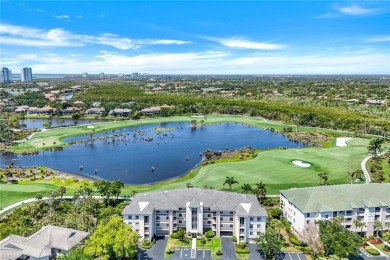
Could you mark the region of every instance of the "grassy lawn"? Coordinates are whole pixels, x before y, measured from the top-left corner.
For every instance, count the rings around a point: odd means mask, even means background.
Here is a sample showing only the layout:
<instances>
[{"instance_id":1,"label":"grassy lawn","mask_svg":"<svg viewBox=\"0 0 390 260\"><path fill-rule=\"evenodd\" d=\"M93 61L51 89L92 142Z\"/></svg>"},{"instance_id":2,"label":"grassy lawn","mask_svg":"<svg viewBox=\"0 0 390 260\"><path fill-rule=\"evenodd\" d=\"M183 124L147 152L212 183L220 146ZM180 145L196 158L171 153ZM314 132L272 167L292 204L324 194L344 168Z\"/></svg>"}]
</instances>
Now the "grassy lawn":
<instances>
[{"instance_id":1,"label":"grassy lawn","mask_svg":"<svg viewBox=\"0 0 390 260\"><path fill-rule=\"evenodd\" d=\"M50 148L54 146L53 142L56 142L56 146L65 145L60 139L71 136L89 134L92 130L83 124L82 126L72 126L61 128L56 128L41 132L38 132L25 142L17 144L11 147L11 151L17 153L21 153L25 151L32 151L41 150L44 148ZM195 118L188 116L177 116L173 117L152 118L137 120L130 120L107 122L94 124L95 133L97 133L119 128L148 124L154 124L166 122L180 122L187 121L189 122ZM196 118L197 121L204 120L204 123L211 124L221 122L237 122L252 125L263 128L273 128L277 130L281 130L287 126L290 126L279 122L273 122L260 118L237 116L217 116L211 115L204 118ZM298 127L298 131L309 132L319 131L336 134L353 135L350 132L327 129L323 129L311 127Z\"/></svg>"},{"instance_id":2,"label":"grassy lawn","mask_svg":"<svg viewBox=\"0 0 390 260\"><path fill-rule=\"evenodd\" d=\"M166 189L185 188L187 183L189 182L196 187L210 186L216 189L222 189L226 176L234 176L239 183L233 186L233 190L239 192L243 183L256 183L261 181L267 185L268 194L277 194L280 190L295 187L302 187L315 186L319 185L319 180L318 173L323 172L327 172L329 177L329 184L341 184L350 182L350 178L346 172L359 169L362 160L367 154L367 147L369 140L365 139L354 139L349 141L347 147L316 148L294 149L289 149L285 150L277 149L260 152L254 159L240 162L219 163L206 165L200 168L197 173L192 179L178 180L156 188L161 190ZM295 159L311 162L312 166L308 168L303 168L296 166L290 162Z\"/></svg>"},{"instance_id":3,"label":"grassy lawn","mask_svg":"<svg viewBox=\"0 0 390 260\"><path fill-rule=\"evenodd\" d=\"M211 249L211 253L213 258L221 258L221 256L216 255L216 252L218 249L222 251L221 238L219 237L214 237L209 241L207 240L205 245L202 245L200 239L197 239L197 248L202 249Z\"/></svg>"},{"instance_id":4,"label":"grassy lawn","mask_svg":"<svg viewBox=\"0 0 390 260\"><path fill-rule=\"evenodd\" d=\"M58 189L56 188L60 187L52 184L42 183L31 183L27 184L0 184L0 208L3 208L14 203L27 199L34 198L37 193L41 193L44 197L49 190ZM72 188L67 188L67 192L66 195L72 195L76 189Z\"/></svg>"},{"instance_id":5,"label":"grassy lawn","mask_svg":"<svg viewBox=\"0 0 390 260\"><path fill-rule=\"evenodd\" d=\"M188 240L188 243L181 242L180 240L169 237L167 243L164 253L164 257L167 258L169 258L173 256L173 254L166 254L167 250L172 249L174 250L176 248L190 248L191 246L191 239Z\"/></svg>"},{"instance_id":6,"label":"grassy lawn","mask_svg":"<svg viewBox=\"0 0 390 260\"><path fill-rule=\"evenodd\" d=\"M390 251L385 251L384 248L385 250L385 245L383 244L378 244L380 245L375 245L375 247L377 247L380 251L389 256L390 256Z\"/></svg>"}]
</instances>

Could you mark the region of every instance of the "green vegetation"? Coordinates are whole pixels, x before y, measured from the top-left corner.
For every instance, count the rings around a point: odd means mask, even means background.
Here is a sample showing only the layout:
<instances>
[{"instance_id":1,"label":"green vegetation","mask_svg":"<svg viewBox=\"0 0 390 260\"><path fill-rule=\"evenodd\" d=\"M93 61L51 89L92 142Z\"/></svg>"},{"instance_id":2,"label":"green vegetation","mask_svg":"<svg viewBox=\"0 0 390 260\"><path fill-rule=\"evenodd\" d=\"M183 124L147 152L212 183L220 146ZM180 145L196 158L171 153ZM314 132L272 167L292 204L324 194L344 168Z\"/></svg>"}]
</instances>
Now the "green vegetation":
<instances>
[{"instance_id":1,"label":"green vegetation","mask_svg":"<svg viewBox=\"0 0 390 260\"><path fill-rule=\"evenodd\" d=\"M353 232L349 231L345 228L341 226L342 219L338 217L328 220L320 220L315 223L319 225L319 233L321 241L323 245L326 256L335 255L340 258L348 258L353 255L357 255L362 241L361 237L357 234ZM339 241L336 244L335 241Z\"/></svg>"},{"instance_id":2,"label":"green vegetation","mask_svg":"<svg viewBox=\"0 0 390 260\"><path fill-rule=\"evenodd\" d=\"M318 173L328 172L328 184L337 184L350 183L350 177L346 172L359 169L361 161L366 155L366 147L369 140L356 138L349 142L347 147L318 148L290 149L285 150L275 149L261 152L254 158L250 160L230 163L219 163L209 164L198 169L193 172L184 180L180 178L171 183L167 182L160 183L158 186L150 186L156 189L161 190L166 189L185 188L190 176L194 176L190 179L191 184L196 187L202 187L206 186L218 189L222 189L227 176L234 177L236 181L243 183L254 184L260 180L267 185L267 190L268 194L276 194L282 189L287 189L293 187L302 187L315 186L319 185ZM298 158L302 160L310 162L313 166L308 168L303 168L296 166L291 163L291 158ZM241 192L241 187L238 185L232 187L233 191Z\"/></svg>"},{"instance_id":3,"label":"green vegetation","mask_svg":"<svg viewBox=\"0 0 390 260\"><path fill-rule=\"evenodd\" d=\"M274 259L281 249L283 244L283 241L281 237L270 229L267 229L265 233L261 234L256 240L257 245L259 249L263 252L265 259Z\"/></svg>"},{"instance_id":4,"label":"green vegetation","mask_svg":"<svg viewBox=\"0 0 390 260\"><path fill-rule=\"evenodd\" d=\"M366 246L365 249L369 254L374 256L378 256L380 255L379 251L375 249L370 246Z\"/></svg>"},{"instance_id":5,"label":"green vegetation","mask_svg":"<svg viewBox=\"0 0 390 260\"><path fill-rule=\"evenodd\" d=\"M109 217L108 222L99 224L94 232L86 242L84 250L85 255L90 257L94 259L98 258L102 260L117 259L133 259L137 253L138 247L137 249L138 235L136 232L131 230L131 227L123 222L123 218L120 216L114 216L110 218Z\"/></svg>"},{"instance_id":6,"label":"green vegetation","mask_svg":"<svg viewBox=\"0 0 390 260\"><path fill-rule=\"evenodd\" d=\"M202 244L201 239L197 239L197 248L201 249L205 248L206 249L210 249L213 258L219 258L221 257L217 255L217 251L220 250L221 252L222 248L221 243L221 238L219 237L215 237L211 238L204 238L205 244Z\"/></svg>"}]
</instances>

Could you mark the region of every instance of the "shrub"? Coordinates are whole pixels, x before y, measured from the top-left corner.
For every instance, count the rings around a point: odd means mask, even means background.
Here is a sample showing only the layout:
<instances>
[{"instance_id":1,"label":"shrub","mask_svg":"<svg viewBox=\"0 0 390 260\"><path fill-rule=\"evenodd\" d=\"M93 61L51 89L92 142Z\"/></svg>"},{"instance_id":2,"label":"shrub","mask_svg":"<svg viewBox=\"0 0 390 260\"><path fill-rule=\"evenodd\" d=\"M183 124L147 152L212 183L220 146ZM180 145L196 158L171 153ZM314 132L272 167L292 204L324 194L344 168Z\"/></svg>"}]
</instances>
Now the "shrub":
<instances>
[{"instance_id":1,"label":"shrub","mask_svg":"<svg viewBox=\"0 0 390 260\"><path fill-rule=\"evenodd\" d=\"M174 232L169 236L174 239L178 239L179 237L179 236L177 232Z\"/></svg>"},{"instance_id":2,"label":"shrub","mask_svg":"<svg viewBox=\"0 0 390 260\"><path fill-rule=\"evenodd\" d=\"M240 242L237 246L237 248L243 249L247 247L246 243L244 242Z\"/></svg>"},{"instance_id":3,"label":"shrub","mask_svg":"<svg viewBox=\"0 0 390 260\"><path fill-rule=\"evenodd\" d=\"M245 248L238 248L237 246L236 251L236 253L241 254L249 254L250 253L248 248L247 247Z\"/></svg>"},{"instance_id":4,"label":"shrub","mask_svg":"<svg viewBox=\"0 0 390 260\"><path fill-rule=\"evenodd\" d=\"M221 256L219 255L223 255L222 251L219 249L217 250L216 251L216 255Z\"/></svg>"},{"instance_id":5,"label":"shrub","mask_svg":"<svg viewBox=\"0 0 390 260\"><path fill-rule=\"evenodd\" d=\"M174 251L171 247L170 249L166 250L166 254L168 254L169 255L174 253Z\"/></svg>"},{"instance_id":6,"label":"shrub","mask_svg":"<svg viewBox=\"0 0 390 260\"><path fill-rule=\"evenodd\" d=\"M202 237L200 240L201 244L203 245L207 244L205 243L207 242L205 237Z\"/></svg>"},{"instance_id":7,"label":"shrub","mask_svg":"<svg viewBox=\"0 0 390 260\"><path fill-rule=\"evenodd\" d=\"M377 250L370 247L366 247L365 250L371 255L377 256L381 254L377 251Z\"/></svg>"},{"instance_id":8,"label":"shrub","mask_svg":"<svg viewBox=\"0 0 390 260\"><path fill-rule=\"evenodd\" d=\"M150 249L153 245L154 244L146 239L145 238L142 242L141 247L146 249Z\"/></svg>"},{"instance_id":9,"label":"shrub","mask_svg":"<svg viewBox=\"0 0 390 260\"><path fill-rule=\"evenodd\" d=\"M236 236L232 236L232 240L235 242L237 242L237 237Z\"/></svg>"},{"instance_id":10,"label":"shrub","mask_svg":"<svg viewBox=\"0 0 390 260\"><path fill-rule=\"evenodd\" d=\"M290 235L289 239L292 244L296 246L302 246L302 244L295 236L291 235Z\"/></svg>"},{"instance_id":11,"label":"shrub","mask_svg":"<svg viewBox=\"0 0 390 260\"><path fill-rule=\"evenodd\" d=\"M285 226L288 233L290 233L291 229L291 225L287 220L287 219L283 217L282 216L281 221L284 225Z\"/></svg>"},{"instance_id":12,"label":"shrub","mask_svg":"<svg viewBox=\"0 0 390 260\"><path fill-rule=\"evenodd\" d=\"M213 238L214 236L214 232L211 230L207 231L204 233L204 234L206 238Z\"/></svg>"}]
</instances>

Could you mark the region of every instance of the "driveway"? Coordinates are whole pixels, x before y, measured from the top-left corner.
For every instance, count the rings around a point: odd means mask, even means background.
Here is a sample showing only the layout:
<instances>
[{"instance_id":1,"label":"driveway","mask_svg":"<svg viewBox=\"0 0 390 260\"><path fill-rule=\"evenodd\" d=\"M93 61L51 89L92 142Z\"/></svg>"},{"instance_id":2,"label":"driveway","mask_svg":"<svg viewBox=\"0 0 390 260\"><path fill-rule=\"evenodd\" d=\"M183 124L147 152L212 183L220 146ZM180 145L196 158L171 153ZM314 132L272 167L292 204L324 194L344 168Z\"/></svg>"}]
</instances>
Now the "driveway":
<instances>
[{"instance_id":1,"label":"driveway","mask_svg":"<svg viewBox=\"0 0 390 260\"><path fill-rule=\"evenodd\" d=\"M160 237L162 238L156 238L156 242L151 249L147 249L139 248L137 255L137 259L142 260L157 260L162 259L164 258L164 254L168 238L164 238Z\"/></svg>"},{"instance_id":2,"label":"driveway","mask_svg":"<svg viewBox=\"0 0 390 260\"><path fill-rule=\"evenodd\" d=\"M231 237L221 237L222 248L223 254L222 259L227 260L237 260L235 252L235 247L234 242L233 242Z\"/></svg>"}]
</instances>

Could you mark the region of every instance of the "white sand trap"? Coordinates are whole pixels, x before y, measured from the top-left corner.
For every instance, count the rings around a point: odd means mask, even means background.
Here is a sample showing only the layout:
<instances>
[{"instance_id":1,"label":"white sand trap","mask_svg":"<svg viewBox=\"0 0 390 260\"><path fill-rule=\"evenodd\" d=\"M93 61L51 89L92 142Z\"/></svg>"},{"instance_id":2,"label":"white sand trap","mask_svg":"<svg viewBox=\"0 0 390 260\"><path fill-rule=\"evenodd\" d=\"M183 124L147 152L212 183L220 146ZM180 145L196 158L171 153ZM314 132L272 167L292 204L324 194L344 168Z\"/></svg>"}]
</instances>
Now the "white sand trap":
<instances>
[{"instance_id":1,"label":"white sand trap","mask_svg":"<svg viewBox=\"0 0 390 260\"><path fill-rule=\"evenodd\" d=\"M306 163L299 160L296 160L292 161L293 164L299 167L307 168L311 166L311 165L310 163Z\"/></svg>"},{"instance_id":2,"label":"white sand trap","mask_svg":"<svg viewBox=\"0 0 390 260\"><path fill-rule=\"evenodd\" d=\"M94 128L94 126L93 125L89 125L89 126L86 127L88 128Z\"/></svg>"},{"instance_id":3,"label":"white sand trap","mask_svg":"<svg viewBox=\"0 0 390 260\"><path fill-rule=\"evenodd\" d=\"M339 147L346 147L347 145L347 143L346 142L353 139L354 138L348 137L340 137L342 138L337 138L336 141L336 146Z\"/></svg>"},{"instance_id":4,"label":"white sand trap","mask_svg":"<svg viewBox=\"0 0 390 260\"><path fill-rule=\"evenodd\" d=\"M32 142L36 142L41 140L43 139L35 139L37 140L33 140Z\"/></svg>"}]
</instances>

